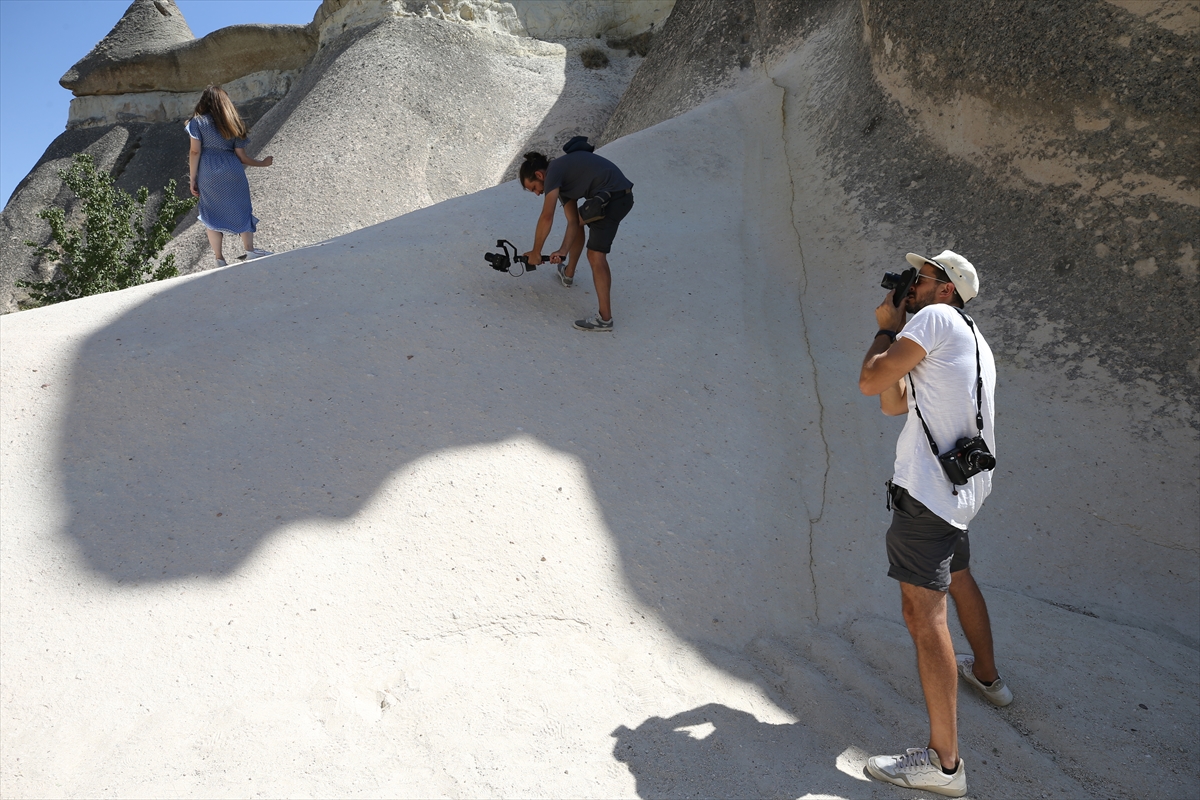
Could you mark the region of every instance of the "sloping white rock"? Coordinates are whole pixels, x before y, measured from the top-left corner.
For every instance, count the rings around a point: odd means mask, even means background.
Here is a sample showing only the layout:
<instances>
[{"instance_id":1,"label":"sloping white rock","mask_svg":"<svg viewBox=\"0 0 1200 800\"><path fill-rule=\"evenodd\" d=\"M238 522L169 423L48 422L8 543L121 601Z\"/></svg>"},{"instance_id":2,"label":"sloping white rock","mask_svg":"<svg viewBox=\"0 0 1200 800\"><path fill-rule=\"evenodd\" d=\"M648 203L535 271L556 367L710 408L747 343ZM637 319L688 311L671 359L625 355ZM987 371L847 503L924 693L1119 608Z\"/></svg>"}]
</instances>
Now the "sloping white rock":
<instances>
[{"instance_id":1,"label":"sloping white rock","mask_svg":"<svg viewBox=\"0 0 1200 800\"><path fill-rule=\"evenodd\" d=\"M324 47L286 98L273 108L251 131L251 154L274 156L274 167L248 170L255 213L262 221L256 243L275 251L295 248L380 222L415 209L491 186L512 175L524 152L536 148L553 155L571 135L582 134L597 140L640 60L612 50L608 69L586 70L579 59L580 48L597 44L592 40L568 40L565 45L437 19L409 16L389 18L348 32L335 44ZM185 270L210 267L214 261L201 225L188 222L172 244ZM230 238L231 254L240 254L240 246ZM181 131L181 154L188 144Z\"/></svg>"},{"instance_id":2,"label":"sloping white rock","mask_svg":"<svg viewBox=\"0 0 1200 800\"><path fill-rule=\"evenodd\" d=\"M825 49L815 45L738 93L604 147L635 183L636 204L612 251L616 333L606 337L571 331L569 322L595 308L586 274L568 291L543 269L517 279L494 272L480 257L498 236L528 242L540 203L511 183L449 200L318 245L239 266L0 318L0 539L1 795L95 796L98 786L119 795L754 796L894 797L894 789L863 778L865 756L909 745L925 705L880 539L888 521L880 494L897 428L855 382L878 291L853 288L902 253L913 229L866 229L820 153L819 114L785 114L785 108L820 108ZM1054 446L1070 462L1111 450L1134 466L1091 498L1140 553L1112 566L1112 551L1074 546L1047 531L1101 524L1049 505L1055 493L1091 488L1090 472L1063 486L1035 473L997 475L997 491L972 529L974 569L986 584L1003 672L1019 700L1001 713L966 693L960 701L961 748L976 796L1186 796L1191 779L1197 652L1174 637L1045 603L1016 580L1060 570L1067 554L1096 574L1120 568L1139 580L1189 557L1186 548L1132 541L1140 496L1155 492L1156 532L1196 516L1196 497L1180 469L1196 440L1147 441L1119 424L1126 400L1055 394L1054 377L1004 366L1004 463L1035 463L1056 423L1076 417L1090 421L1090 435ZM1154 585L1179 619L1194 596L1183 579ZM1160 742L1154 770L1145 770L1145 740ZM994 313L977 309L980 327L993 331Z\"/></svg>"}]
</instances>

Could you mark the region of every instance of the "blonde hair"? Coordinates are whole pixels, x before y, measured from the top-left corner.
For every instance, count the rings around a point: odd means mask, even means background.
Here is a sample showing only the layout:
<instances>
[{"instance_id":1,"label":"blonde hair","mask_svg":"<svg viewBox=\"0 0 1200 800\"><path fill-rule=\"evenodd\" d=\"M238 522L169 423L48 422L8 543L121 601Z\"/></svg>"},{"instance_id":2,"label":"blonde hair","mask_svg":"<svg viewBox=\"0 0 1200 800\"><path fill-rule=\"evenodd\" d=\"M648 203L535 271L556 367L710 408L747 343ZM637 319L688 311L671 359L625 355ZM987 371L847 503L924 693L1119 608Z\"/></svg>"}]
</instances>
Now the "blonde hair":
<instances>
[{"instance_id":1,"label":"blonde hair","mask_svg":"<svg viewBox=\"0 0 1200 800\"><path fill-rule=\"evenodd\" d=\"M194 116L209 115L212 119L218 130L225 139L243 139L247 137L247 129L236 108L225 91L218 85L209 85L203 92L194 112Z\"/></svg>"}]
</instances>

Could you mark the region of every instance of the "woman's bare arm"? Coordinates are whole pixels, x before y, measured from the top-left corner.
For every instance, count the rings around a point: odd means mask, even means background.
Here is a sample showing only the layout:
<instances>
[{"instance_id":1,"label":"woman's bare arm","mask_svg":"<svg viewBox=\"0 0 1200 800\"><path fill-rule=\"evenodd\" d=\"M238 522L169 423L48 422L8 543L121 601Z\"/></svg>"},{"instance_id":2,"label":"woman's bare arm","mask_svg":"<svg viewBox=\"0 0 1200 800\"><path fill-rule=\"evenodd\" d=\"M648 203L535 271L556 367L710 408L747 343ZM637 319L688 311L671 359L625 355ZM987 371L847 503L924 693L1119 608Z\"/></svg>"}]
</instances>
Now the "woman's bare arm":
<instances>
[{"instance_id":1,"label":"woman's bare arm","mask_svg":"<svg viewBox=\"0 0 1200 800\"><path fill-rule=\"evenodd\" d=\"M190 138L190 145L189 156L190 190L192 195L198 197L199 193L197 181L198 166L202 148L200 139Z\"/></svg>"},{"instance_id":2,"label":"woman's bare arm","mask_svg":"<svg viewBox=\"0 0 1200 800\"><path fill-rule=\"evenodd\" d=\"M268 156L262 160L256 160L248 156L243 148L235 148L235 152L241 163L247 166L260 167L270 167L273 163L273 156Z\"/></svg>"}]
</instances>

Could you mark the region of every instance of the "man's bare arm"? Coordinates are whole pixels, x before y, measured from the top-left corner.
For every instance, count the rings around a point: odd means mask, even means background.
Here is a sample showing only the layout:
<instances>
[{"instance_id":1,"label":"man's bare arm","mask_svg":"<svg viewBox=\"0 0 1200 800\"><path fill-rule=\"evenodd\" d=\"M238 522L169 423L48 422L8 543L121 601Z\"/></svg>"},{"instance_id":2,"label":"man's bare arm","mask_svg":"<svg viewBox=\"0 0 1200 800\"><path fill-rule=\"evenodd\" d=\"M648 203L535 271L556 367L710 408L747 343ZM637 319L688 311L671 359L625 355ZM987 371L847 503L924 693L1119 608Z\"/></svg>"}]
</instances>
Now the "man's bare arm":
<instances>
[{"instance_id":1,"label":"man's bare arm","mask_svg":"<svg viewBox=\"0 0 1200 800\"><path fill-rule=\"evenodd\" d=\"M577 236L582 235L582 225L578 212L577 201L571 201L564 204L563 208L567 223L567 227L561 247L557 252L565 260Z\"/></svg>"},{"instance_id":2,"label":"man's bare arm","mask_svg":"<svg viewBox=\"0 0 1200 800\"><path fill-rule=\"evenodd\" d=\"M541 263L542 251L545 241L552 228L557 200L559 195L559 190L555 189L545 194L543 208L538 220L535 232L535 240L533 249L525 254L533 264Z\"/></svg>"},{"instance_id":3,"label":"man's bare arm","mask_svg":"<svg viewBox=\"0 0 1200 800\"><path fill-rule=\"evenodd\" d=\"M924 348L910 339L895 339L895 334L900 332L906 323L907 315L903 305L897 306L892 301L894 293L890 292L875 310L876 321L881 330L875 337L864 359L860 374L859 387L863 394L870 396L879 395L882 412L890 417L907 413L906 385L903 379L926 355ZM893 331L892 337L882 331Z\"/></svg>"},{"instance_id":4,"label":"man's bare arm","mask_svg":"<svg viewBox=\"0 0 1200 800\"><path fill-rule=\"evenodd\" d=\"M908 412L904 378L926 355L925 349L911 339L898 339L893 343L884 335L877 335L864 359L860 374L859 387L863 394L869 396L879 395L882 413L892 416L904 414Z\"/></svg>"}]
</instances>

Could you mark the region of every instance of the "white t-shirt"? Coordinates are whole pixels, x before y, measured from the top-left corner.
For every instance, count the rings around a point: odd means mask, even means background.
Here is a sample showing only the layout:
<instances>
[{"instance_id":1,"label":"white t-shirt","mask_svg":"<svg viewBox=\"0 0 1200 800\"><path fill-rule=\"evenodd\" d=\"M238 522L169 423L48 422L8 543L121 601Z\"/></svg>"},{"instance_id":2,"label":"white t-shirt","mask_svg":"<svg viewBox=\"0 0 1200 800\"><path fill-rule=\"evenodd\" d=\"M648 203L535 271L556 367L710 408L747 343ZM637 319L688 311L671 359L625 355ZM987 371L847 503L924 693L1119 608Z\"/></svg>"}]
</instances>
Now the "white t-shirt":
<instances>
[{"instance_id":1,"label":"white t-shirt","mask_svg":"<svg viewBox=\"0 0 1200 800\"><path fill-rule=\"evenodd\" d=\"M992 471L982 471L971 477L966 485L957 487L958 495L932 451L914 407L914 395L940 453L951 451L959 438L972 438L978 434L976 419L976 370L975 341L978 341L983 388L982 414L984 423L983 436L991 452L996 455L994 431L994 393L996 374L992 352L975 325L975 336L957 309L947 304L934 304L921 309L907 323L898 337L911 339L925 349L927 356L909 373L908 418L898 440L893 482L901 486L932 511L955 527L965 530L991 491Z\"/></svg>"}]
</instances>

